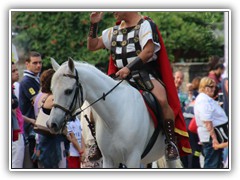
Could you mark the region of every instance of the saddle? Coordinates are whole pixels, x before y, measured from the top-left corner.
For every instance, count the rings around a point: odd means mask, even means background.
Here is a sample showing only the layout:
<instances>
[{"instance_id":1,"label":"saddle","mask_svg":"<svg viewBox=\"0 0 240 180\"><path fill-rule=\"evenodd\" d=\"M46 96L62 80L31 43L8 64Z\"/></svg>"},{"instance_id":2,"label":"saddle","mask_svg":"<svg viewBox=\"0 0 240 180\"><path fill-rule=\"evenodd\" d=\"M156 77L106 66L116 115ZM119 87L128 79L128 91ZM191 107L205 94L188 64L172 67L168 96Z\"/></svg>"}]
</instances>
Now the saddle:
<instances>
[{"instance_id":1,"label":"saddle","mask_svg":"<svg viewBox=\"0 0 240 180\"><path fill-rule=\"evenodd\" d=\"M139 90L142 95L146 106L153 121L155 129L156 127L157 129L157 127L159 123L160 127L163 127L163 119L162 110L156 98L151 92L147 91Z\"/></svg>"},{"instance_id":2,"label":"saddle","mask_svg":"<svg viewBox=\"0 0 240 180\"><path fill-rule=\"evenodd\" d=\"M154 131L144 151L141 156L142 159L147 155L152 148L155 143L158 136L161 128L163 128L163 116L161 108L156 98L151 92L147 91L139 90L143 97L145 104L154 123L155 130Z\"/></svg>"},{"instance_id":3,"label":"saddle","mask_svg":"<svg viewBox=\"0 0 240 180\"><path fill-rule=\"evenodd\" d=\"M148 72L148 66L151 66L154 64L150 64L148 65L147 64L145 69L137 70L131 72L131 76L134 80L134 82L133 82L129 80L128 82L139 91L142 95L146 106L149 112L149 113L153 120L155 128L157 128L158 124L162 127L163 127L163 116L161 108L158 101L155 96L151 93L152 88L153 90L153 85L150 79L150 75L149 74L156 74L152 71L151 73ZM154 75L154 76L158 77L155 75ZM131 78L129 77L128 77L129 79Z\"/></svg>"}]
</instances>

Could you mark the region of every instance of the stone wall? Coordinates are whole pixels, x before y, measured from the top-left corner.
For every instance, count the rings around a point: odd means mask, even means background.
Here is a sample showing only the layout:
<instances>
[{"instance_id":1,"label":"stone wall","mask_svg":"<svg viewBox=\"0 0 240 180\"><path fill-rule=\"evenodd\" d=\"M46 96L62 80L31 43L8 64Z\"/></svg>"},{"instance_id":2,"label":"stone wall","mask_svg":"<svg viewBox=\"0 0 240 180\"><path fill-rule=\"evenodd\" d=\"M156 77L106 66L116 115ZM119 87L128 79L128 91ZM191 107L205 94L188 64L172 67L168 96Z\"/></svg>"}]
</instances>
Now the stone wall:
<instances>
[{"instance_id":1,"label":"stone wall","mask_svg":"<svg viewBox=\"0 0 240 180\"><path fill-rule=\"evenodd\" d=\"M186 92L186 85L187 83L192 81L195 77L200 76L200 77L207 76L208 72L208 68L207 63L172 63L173 73L179 70L180 72L181 70L184 74L184 81L181 88L182 90L182 91Z\"/></svg>"}]
</instances>

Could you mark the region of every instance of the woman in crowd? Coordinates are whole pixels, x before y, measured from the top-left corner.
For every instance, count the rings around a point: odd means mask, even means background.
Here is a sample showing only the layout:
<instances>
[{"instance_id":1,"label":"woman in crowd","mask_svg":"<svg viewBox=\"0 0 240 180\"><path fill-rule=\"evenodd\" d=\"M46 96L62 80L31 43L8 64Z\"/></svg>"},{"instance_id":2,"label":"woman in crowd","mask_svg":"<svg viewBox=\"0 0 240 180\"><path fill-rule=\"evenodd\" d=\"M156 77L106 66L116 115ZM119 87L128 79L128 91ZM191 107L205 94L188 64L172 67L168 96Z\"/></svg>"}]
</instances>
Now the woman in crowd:
<instances>
[{"instance_id":1,"label":"woman in crowd","mask_svg":"<svg viewBox=\"0 0 240 180\"><path fill-rule=\"evenodd\" d=\"M223 162L223 149L214 149L214 147L220 143L217 138L217 134L215 132L214 127L220 126L227 127L228 119L224 111L218 103L218 102L213 99L216 86L216 82L212 79L208 77L205 77L201 79L199 87L199 94L196 99L194 107L194 112L198 129L197 129L200 141L202 144L202 150L204 157L204 168L223 168L222 160Z\"/></svg>"},{"instance_id":2,"label":"woman in crowd","mask_svg":"<svg viewBox=\"0 0 240 180\"><path fill-rule=\"evenodd\" d=\"M33 157L33 158L37 158L39 163L39 168L66 168L67 166L66 154L67 150L69 147L69 143L66 136L63 134L59 134L55 135L45 132L47 133L41 134L37 134L36 139L37 144L36 147L36 151ZM35 108L35 113L37 116L40 112L41 109L46 115L50 115L51 110L53 106L53 96L50 88L51 86L51 80L53 75L55 71L52 69L48 69L43 72L40 78L41 92L37 95L34 106Z\"/></svg>"}]
</instances>

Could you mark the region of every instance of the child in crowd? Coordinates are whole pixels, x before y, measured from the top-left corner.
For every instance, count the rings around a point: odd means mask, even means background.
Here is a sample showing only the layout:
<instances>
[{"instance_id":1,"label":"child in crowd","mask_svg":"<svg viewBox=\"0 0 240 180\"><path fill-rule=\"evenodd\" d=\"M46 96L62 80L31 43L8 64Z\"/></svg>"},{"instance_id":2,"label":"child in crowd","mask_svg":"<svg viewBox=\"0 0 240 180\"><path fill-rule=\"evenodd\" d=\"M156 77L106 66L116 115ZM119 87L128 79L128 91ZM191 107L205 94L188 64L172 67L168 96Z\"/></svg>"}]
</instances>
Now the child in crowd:
<instances>
[{"instance_id":1,"label":"child in crowd","mask_svg":"<svg viewBox=\"0 0 240 180\"><path fill-rule=\"evenodd\" d=\"M84 150L85 148L82 136L82 130L80 122L80 121L76 116L76 119L67 123L68 134L67 137L70 142L69 156L67 158L68 166L66 167L71 168L81 168L81 163L83 156Z\"/></svg>"}]
</instances>

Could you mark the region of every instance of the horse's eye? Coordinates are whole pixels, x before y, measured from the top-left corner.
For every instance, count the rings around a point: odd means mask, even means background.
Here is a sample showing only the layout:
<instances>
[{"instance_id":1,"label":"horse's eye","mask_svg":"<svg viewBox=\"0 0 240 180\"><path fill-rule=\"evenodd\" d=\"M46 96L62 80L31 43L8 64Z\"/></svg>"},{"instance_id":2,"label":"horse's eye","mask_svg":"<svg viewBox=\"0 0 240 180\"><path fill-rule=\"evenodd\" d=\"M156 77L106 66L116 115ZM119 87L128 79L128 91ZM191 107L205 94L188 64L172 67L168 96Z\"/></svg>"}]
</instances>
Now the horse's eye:
<instances>
[{"instance_id":1,"label":"horse's eye","mask_svg":"<svg viewBox=\"0 0 240 180\"><path fill-rule=\"evenodd\" d=\"M71 89L67 89L66 91L65 89L65 94L68 95L70 95L71 94L73 90Z\"/></svg>"}]
</instances>

